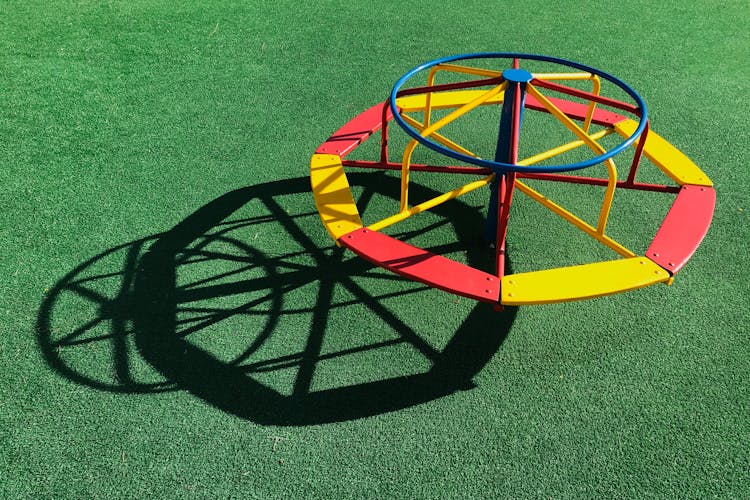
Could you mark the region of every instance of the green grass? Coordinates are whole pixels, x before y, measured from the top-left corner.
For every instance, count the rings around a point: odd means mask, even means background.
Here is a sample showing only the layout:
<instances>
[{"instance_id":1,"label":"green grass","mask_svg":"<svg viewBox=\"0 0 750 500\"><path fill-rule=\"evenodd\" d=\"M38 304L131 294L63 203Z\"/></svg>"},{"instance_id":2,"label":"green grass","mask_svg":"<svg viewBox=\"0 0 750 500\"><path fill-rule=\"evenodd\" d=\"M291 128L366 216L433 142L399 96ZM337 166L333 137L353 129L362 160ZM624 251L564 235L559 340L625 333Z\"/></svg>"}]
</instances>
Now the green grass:
<instances>
[{"instance_id":1,"label":"green grass","mask_svg":"<svg viewBox=\"0 0 750 500\"><path fill-rule=\"evenodd\" d=\"M0 297L0 497L20 497L450 497L744 497L750 480L750 288L747 281L750 202L747 145L750 16L744 2L651 3L489 2L317 2L141 2L3 2L0 6ZM548 54L580 61L617 75L635 87L647 101L654 130L690 156L714 181L718 195L713 225L704 243L671 287L661 286L585 302L494 311L489 307L395 278L332 246L316 214L307 176L309 156L326 137L354 115L386 97L396 78L418 63L447 54L501 50ZM509 251L514 271L608 256L527 200L517 197ZM390 231L425 246L464 242L449 255L476 265L486 265L487 252L471 243L482 226L484 194L478 193ZM616 201L612 232L639 250L666 208L663 200L643 195ZM357 174L350 181L366 216L375 218L392 210L397 183L393 175ZM418 176L414 196L425 197L460 180ZM562 191L585 211L598 194Z\"/></svg>"}]
</instances>

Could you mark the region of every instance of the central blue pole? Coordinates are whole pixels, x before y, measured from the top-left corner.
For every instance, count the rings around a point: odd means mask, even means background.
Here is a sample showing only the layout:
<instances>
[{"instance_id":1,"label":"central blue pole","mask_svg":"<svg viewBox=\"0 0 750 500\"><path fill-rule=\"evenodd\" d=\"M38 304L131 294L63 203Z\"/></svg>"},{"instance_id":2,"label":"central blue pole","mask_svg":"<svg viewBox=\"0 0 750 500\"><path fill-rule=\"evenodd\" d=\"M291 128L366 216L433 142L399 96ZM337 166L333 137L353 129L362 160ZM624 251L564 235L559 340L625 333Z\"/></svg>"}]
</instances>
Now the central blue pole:
<instances>
[{"instance_id":1,"label":"central blue pole","mask_svg":"<svg viewBox=\"0 0 750 500\"><path fill-rule=\"evenodd\" d=\"M514 135L519 134L523 113L527 83L531 81L533 77L528 71L520 69L506 69L501 75L508 83L508 87L505 89L494 162L514 163L513 146ZM498 172L495 179L490 186L490 198L487 219L485 226L484 239L488 242L494 242L497 236L498 216L498 198L500 184L507 172ZM515 103L520 93L520 105L517 111L518 116L517 131L514 125L514 113Z\"/></svg>"}]
</instances>

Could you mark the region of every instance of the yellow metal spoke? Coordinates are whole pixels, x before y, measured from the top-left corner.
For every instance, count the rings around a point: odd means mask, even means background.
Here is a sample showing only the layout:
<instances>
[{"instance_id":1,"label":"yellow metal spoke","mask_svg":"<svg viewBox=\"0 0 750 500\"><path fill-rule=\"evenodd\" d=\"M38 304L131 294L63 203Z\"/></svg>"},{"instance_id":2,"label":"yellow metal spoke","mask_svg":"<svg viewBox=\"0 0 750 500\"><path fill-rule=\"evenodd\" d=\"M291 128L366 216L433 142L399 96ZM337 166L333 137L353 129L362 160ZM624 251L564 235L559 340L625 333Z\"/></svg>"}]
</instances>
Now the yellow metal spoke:
<instances>
[{"instance_id":1,"label":"yellow metal spoke","mask_svg":"<svg viewBox=\"0 0 750 500\"><path fill-rule=\"evenodd\" d=\"M431 135L436 141L453 150L459 153L476 158L477 155L442 135L435 132ZM424 126L417 120L403 113L400 115L406 122L420 132L424 129Z\"/></svg>"},{"instance_id":2,"label":"yellow metal spoke","mask_svg":"<svg viewBox=\"0 0 750 500\"><path fill-rule=\"evenodd\" d=\"M597 74L583 72L581 73L533 73L532 75L535 79L551 81L591 80L593 85L592 93L596 95L600 95L601 81ZM583 130L587 132L589 130L597 103L595 101L591 101L588 106L588 108L583 125Z\"/></svg>"},{"instance_id":3,"label":"yellow metal spoke","mask_svg":"<svg viewBox=\"0 0 750 500\"><path fill-rule=\"evenodd\" d=\"M518 165L526 166L530 166L554 157L566 152L573 150L586 144L583 140L577 140L548 150L526 158L518 162ZM589 136L592 140L598 140L611 134L614 133L614 129L604 129Z\"/></svg>"},{"instance_id":4,"label":"yellow metal spoke","mask_svg":"<svg viewBox=\"0 0 750 500\"><path fill-rule=\"evenodd\" d=\"M491 99L505 90L508 82L504 82L481 94L476 98L456 109L431 125L423 129L419 134L423 137L430 137L438 130L448 124ZM419 141L413 140L407 145L402 158L401 181L400 208L400 213L404 213L408 211L408 199L409 173L412 154Z\"/></svg>"},{"instance_id":5,"label":"yellow metal spoke","mask_svg":"<svg viewBox=\"0 0 750 500\"><path fill-rule=\"evenodd\" d=\"M550 80L562 81L569 80L589 80L595 77L592 73L582 72L577 72L575 73L532 73L532 76L534 79L545 80L545 81Z\"/></svg>"},{"instance_id":6,"label":"yellow metal spoke","mask_svg":"<svg viewBox=\"0 0 750 500\"><path fill-rule=\"evenodd\" d=\"M588 134L532 85L527 85L527 92L538 100L542 105L546 109L561 122L595 152L600 155L607 151L594 140L590 138ZM608 182L599 216L597 227L597 231L600 235L604 235L607 221L613 200L617 179L617 173L614 161L610 158L604 162L607 167L608 173Z\"/></svg>"},{"instance_id":7,"label":"yellow metal spoke","mask_svg":"<svg viewBox=\"0 0 750 500\"><path fill-rule=\"evenodd\" d=\"M472 182L440 195L394 215L368 226L369 229L377 231L401 221L421 212L431 209L440 204L490 184L494 178L493 174L478 180Z\"/></svg>"},{"instance_id":8,"label":"yellow metal spoke","mask_svg":"<svg viewBox=\"0 0 750 500\"><path fill-rule=\"evenodd\" d=\"M502 75L502 71L482 69L453 64L439 64L431 69L428 74L427 83L428 87L434 85L435 76L438 71L447 71L474 75L478 76L499 77ZM432 108L431 103L432 97L432 93L428 92L425 99L426 105L425 104L424 123L425 127L429 126L431 118L431 112Z\"/></svg>"},{"instance_id":9,"label":"yellow metal spoke","mask_svg":"<svg viewBox=\"0 0 750 500\"><path fill-rule=\"evenodd\" d=\"M476 98L456 109L444 117L422 130L420 135L423 137L429 137L436 131L477 107L493 97L504 91L507 86L507 82L503 82L503 83L494 87L488 91L483 93Z\"/></svg>"},{"instance_id":10,"label":"yellow metal spoke","mask_svg":"<svg viewBox=\"0 0 750 500\"><path fill-rule=\"evenodd\" d=\"M549 199L520 180L516 180L515 187L520 191L569 222L590 236L594 238L624 257L634 257L636 254L606 235L600 234L598 230L564 208Z\"/></svg>"}]
</instances>

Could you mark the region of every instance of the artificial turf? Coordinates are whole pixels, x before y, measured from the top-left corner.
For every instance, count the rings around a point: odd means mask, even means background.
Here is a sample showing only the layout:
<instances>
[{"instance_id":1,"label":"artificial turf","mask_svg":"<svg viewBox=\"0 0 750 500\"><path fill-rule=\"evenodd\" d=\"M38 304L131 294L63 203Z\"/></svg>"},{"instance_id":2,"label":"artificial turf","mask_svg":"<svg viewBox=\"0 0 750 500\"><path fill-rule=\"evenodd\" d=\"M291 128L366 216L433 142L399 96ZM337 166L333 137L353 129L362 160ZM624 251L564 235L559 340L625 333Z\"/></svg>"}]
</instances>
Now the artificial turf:
<instances>
[{"instance_id":1,"label":"artificial turf","mask_svg":"<svg viewBox=\"0 0 750 500\"><path fill-rule=\"evenodd\" d=\"M750 483L750 289L747 276L750 201L748 165L749 12L744 2L589 2L321 2L145 1L7 2L0 4L0 273L0 497L17 497L502 497L745 497ZM394 277L333 246L317 216L308 183L309 156L328 135L359 112L384 99L399 76L418 63L451 53L511 51L547 54L576 60L620 76L646 98L653 128L693 159L715 182L718 195L713 225L700 249L673 284L585 302L492 311L490 307ZM510 267L518 271L602 258L601 251L529 201L518 196L509 237ZM482 266L487 249L472 243L482 229L484 195L476 193L392 231L420 246L443 246L453 257ZM638 249L666 209L661 199L643 195L615 205L612 232ZM360 173L350 177L359 205L375 217L392 209L398 180L393 175ZM414 196L426 198L454 182L448 177L415 176ZM560 191L585 210L589 194Z\"/></svg>"}]
</instances>

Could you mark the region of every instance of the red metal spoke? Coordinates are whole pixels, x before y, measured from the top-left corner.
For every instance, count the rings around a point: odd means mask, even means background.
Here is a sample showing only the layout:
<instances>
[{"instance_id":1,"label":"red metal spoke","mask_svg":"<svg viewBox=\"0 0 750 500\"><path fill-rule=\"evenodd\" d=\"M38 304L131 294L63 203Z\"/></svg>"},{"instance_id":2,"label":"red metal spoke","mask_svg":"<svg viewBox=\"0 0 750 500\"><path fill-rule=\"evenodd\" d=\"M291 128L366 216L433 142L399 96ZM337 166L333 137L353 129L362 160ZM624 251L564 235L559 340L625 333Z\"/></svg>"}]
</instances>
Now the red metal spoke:
<instances>
[{"instance_id":1,"label":"red metal spoke","mask_svg":"<svg viewBox=\"0 0 750 500\"><path fill-rule=\"evenodd\" d=\"M629 112L634 114L640 116L640 109L634 105L617 100L605 97L571 87L539 79L533 79L531 83L535 86L558 92L575 97L592 101L611 107Z\"/></svg>"}]
</instances>

